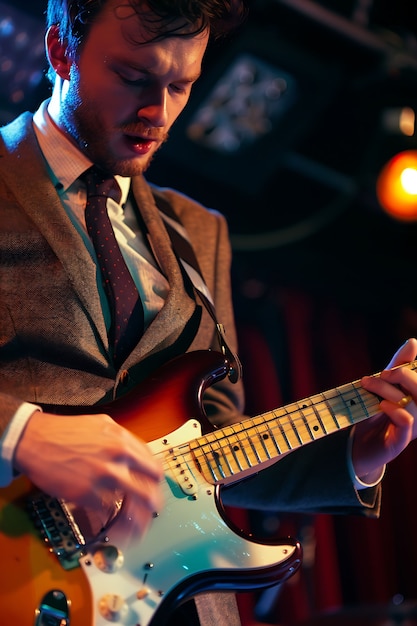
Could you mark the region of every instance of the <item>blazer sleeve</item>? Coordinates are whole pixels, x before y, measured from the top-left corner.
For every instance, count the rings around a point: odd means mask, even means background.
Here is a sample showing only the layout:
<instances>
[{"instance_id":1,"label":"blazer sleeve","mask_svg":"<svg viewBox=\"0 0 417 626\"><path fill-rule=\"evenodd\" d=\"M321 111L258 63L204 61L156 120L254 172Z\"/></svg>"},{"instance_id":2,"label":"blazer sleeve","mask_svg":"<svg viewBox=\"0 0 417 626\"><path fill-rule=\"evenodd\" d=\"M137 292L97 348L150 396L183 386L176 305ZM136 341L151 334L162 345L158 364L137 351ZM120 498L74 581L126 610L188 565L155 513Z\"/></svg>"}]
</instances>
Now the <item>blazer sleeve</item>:
<instances>
[{"instance_id":1,"label":"blazer sleeve","mask_svg":"<svg viewBox=\"0 0 417 626\"><path fill-rule=\"evenodd\" d=\"M348 468L347 457L349 428L302 447L287 455L270 467L247 479L230 487L222 488L223 502L228 505L252 509L286 512L346 514L358 514L376 518L380 514L381 494L381 485L358 491L354 488Z\"/></svg>"}]
</instances>

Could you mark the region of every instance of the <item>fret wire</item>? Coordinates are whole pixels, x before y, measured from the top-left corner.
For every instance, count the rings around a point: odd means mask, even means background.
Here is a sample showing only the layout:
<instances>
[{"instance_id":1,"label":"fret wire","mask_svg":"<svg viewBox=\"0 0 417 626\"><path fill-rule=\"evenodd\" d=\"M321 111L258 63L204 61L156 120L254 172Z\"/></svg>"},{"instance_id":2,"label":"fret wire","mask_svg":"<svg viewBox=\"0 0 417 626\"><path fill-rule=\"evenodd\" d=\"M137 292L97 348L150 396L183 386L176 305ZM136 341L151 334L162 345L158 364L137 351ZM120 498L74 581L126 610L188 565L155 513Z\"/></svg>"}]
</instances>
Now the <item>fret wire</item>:
<instances>
[{"instance_id":1,"label":"fret wire","mask_svg":"<svg viewBox=\"0 0 417 626\"><path fill-rule=\"evenodd\" d=\"M320 411L318 411L314 403L307 404L308 399L299 401L297 404L301 414L301 418L310 432L311 438L313 440L317 439L316 434L321 429L322 433L327 435L327 431L320 415ZM311 429L309 422L308 415L313 415L317 418L318 426L316 423Z\"/></svg>"},{"instance_id":2,"label":"fret wire","mask_svg":"<svg viewBox=\"0 0 417 626\"><path fill-rule=\"evenodd\" d=\"M341 428L337 418L336 411L334 406L330 406L329 397L323 394L323 396L325 400L326 407L331 409L327 412L329 414L334 425L334 427L329 426L327 427L330 427L330 433L331 432L334 432L335 428L337 429ZM337 396L333 396L333 400L335 400ZM326 433L328 433L329 432L326 428Z\"/></svg>"},{"instance_id":3,"label":"fret wire","mask_svg":"<svg viewBox=\"0 0 417 626\"><path fill-rule=\"evenodd\" d=\"M192 448L193 453L200 471L205 476L205 469L208 469L212 479L217 482L218 478L215 473L211 463L210 463L207 455L204 451L202 444L197 448L192 447L191 444L194 442L190 442L190 448ZM201 462L201 459L204 459L204 463ZM208 482L212 482L209 479Z\"/></svg>"},{"instance_id":4,"label":"fret wire","mask_svg":"<svg viewBox=\"0 0 417 626\"><path fill-rule=\"evenodd\" d=\"M314 440L315 438L308 422L305 417L303 412L299 410L300 415L304 425L309 435L310 439L310 440ZM319 422L319 412L315 409L317 408L313 407L314 413Z\"/></svg>"},{"instance_id":5,"label":"fret wire","mask_svg":"<svg viewBox=\"0 0 417 626\"><path fill-rule=\"evenodd\" d=\"M295 434L298 441L300 445L304 444L297 428L295 426L291 413L287 411L286 416L288 422L290 426L290 427Z\"/></svg>"},{"instance_id":6,"label":"fret wire","mask_svg":"<svg viewBox=\"0 0 417 626\"><path fill-rule=\"evenodd\" d=\"M254 450L251 440L251 435L249 434L253 431L253 426L243 431L243 427L244 426L240 425L239 440L242 444L242 448L247 459L248 464L248 468L255 466L260 462L258 456ZM244 423L253 423L253 419L248 420ZM249 449L245 442L248 443L249 441Z\"/></svg>"},{"instance_id":7,"label":"fret wire","mask_svg":"<svg viewBox=\"0 0 417 626\"><path fill-rule=\"evenodd\" d=\"M230 464L228 455L226 453L225 447L220 445L220 441L219 444L219 448L221 451L221 455L223 458L226 464L227 468L227 475L226 473L226 469L222 469L225 474L225 476L228 475L234 475L236 472L232 470L232 468Z\"/></svg>"},{"instance_id":8,"label":"fret wire","mask_svg":"<svg viewBox=\"0 0 417 626\"><path fill-rule=\"evenodd\" d=\"M306 418L305 413L299 409L300 419L302 424L308 437L309 441L314 441L316 438L313 433L314 427L313 425L313 431L309 422ZM319 418L320 412L315 404L312 404L311 406L313 414L321 426L321 421ZM315 425L317 432L319 428L316 423ZM301 442L304 443L304 441Z\"/></svg>"},{"instance_id":9,"label":"fret wire","mask_svg":"<svg viewBox=\"0 0 417 626\"><path fill-rule=\"evenodd\" d=\"M241 429L240 430L238 434L237 432L236 435L241 445L240 444L240 449L244 456L246 460L246 463L248 468L252 467L252 463L251 463L247 453L247 449L245 445L242 445L241 438L242 440L242 432L245 436L245 438L247 438L246 431L244 433L242 422L238 425L234 425L233 428L235 430L237 426Z\"/></svg>"},{"instance_id":10,"label":"fret wire","mask_svg":"<svg viewBox=\"0 0 417 626\"><path fill-rule=\"evenodd\" d=\"M316 401L308 406L304 400L303 410L299 410L300 416L300 420L308 437L308 441L303 441L301 443L307 443L310 441L314 441L319 437L327 433L321 414L324 410L328 413L328 408L324 394L315 395ZM315 418L314 425L310 425L310 422L306 416L307 409L309 409L309 414ZM324 398L324 401L317 402L318 398Z\"/></svg>"},{"instance_id":11,"label":"fret wire","mask_svg":"<svg viewBox=\"0 0 417 626\"><path fill-rule=\"evenodd\" d=\"M235 474L236 472L233 468L231 464L230 454L227 453L227 447L230 448L229 437L225 434L226 435L222 438L224 439L228 442L228 446L222 445L220 444L220 440L217 440L218 444L218 446L217 450L221 450L221 455L223 458L226 465L226 468L222 466L223 468L223 472L226 476L226 472L227 472L229 476Z\"/></svg>"},{"instance_id":12,"label":"fret wire","mask_svg":"<svg viewBox=\"0 0 417 626\"><path fill-rule=\"evenodd\" d=\"M362 395L358 386L354 383L352 383L352 388L354 389L356 397L359 399L359 404L362 408L361 412L360 410L361 415L356 419L355 420L355 424L359 421L359 417L360 418L364 419L369 417L369 413L367 408L364 402ZM365 413L365 417L363 417L363 413ZM359 406L357 407L359 410Z\"/></svg>"},{"instance_id":13,"label":"fret wire","mask_svg":"<svg viewBox=\"0 0 417 626\"><path fill-rule=\"evenodd\" d=\"M332 414L333 420L336 426L336 429L339 430L343 428L342 422L348 420L344 425L345 426L351 425L353 423L351 415L351 410L348 404L347 396L347 392L342 392L340 388L335 388L335 393Z\"/></svg>"},{"instance_id":14,"label":"fret wire","mask_svg":"<svg viewBox=\"0 0 417 626\"><path fill-rule=\"evenodd\" d=\"M227 476L232 476L236 474L237 466L233 467L232 463L233 455L230 455L230 451L228 454L228 448L230 448L230 445L221 445L219 440L219 449L221 450L223 461L224 459L224 465L222 465L223 473ZM225 439L228 443L228 436L222 439Z\"/></svg>"},{"instance_id":15,"label":"fret wire","mask_svg":"<svg viewBox=\"0 0 417 626\"><path fill-rule=\"evenodd\" d=\"M294 432L296 435L298 444L296 447L301 444L310 442L315 440L315 437L308 423L306 416L307 408L310 415L316 415L317 417L315 407L304 404L301 410L298 404L293 404L294 409L279 417L276 419L289 423L290 432ZM301 434L297 424L298 420L304 428L304 432L307 436L305 442ZM326 431L320 419L319 423L322 427L323 433L326 434ZM285 430L285 424L283 427L280 421L281 425ZM288 437L285 438L289 441ZM287 407L288 410L291 407ZM284 435L286 433L284 429Z\"/></svg>"},{"instance_id":16,"label":"fret wire","mask_svg":"<svg viewBox=\"0 0 417 626\"><path fill-rule=\"evenodd\" d=\"M214 464L214 457L210 446L205 445L205 446L201 448L205 462L205 466L207 466L211 473L214 480L217 481L222 477L218 475L218 468L217 464Z\"/></svg>"},{"instance_id":17,"label":"fret wire","mask_svg":"<svg viewBox=\"0 0 417 626\"><path fill-rule=\"evenodd\" d=\"M250 437L248 438L249 444L256 458L258 463L262 462L261 461L260 457L256 448L253 442L253 437ZM256 433L256 430L254 426L253 426L251 430L255 430Z\"/></svg>"},{"instance_id":18,"label":"fret wire","mask_svg":"<svg viewBox=\"0 0 417 626\"><path fill-rule=\"evenodd\" d=\"M224 435L222 438L224 442L227 442L224 447L229 450L229 454L227 455L228 463L230 470L232 474L236 473L236 469L234 469L229 459L230 455L232 457L238 470L243 470L242 463L237 453L242 453L243 447L241 441L240 433L237 432L235 428L231 427L227 427L224 431Z\"/></svg>"},{"instance_id":19,"label":"fret wire","mask_svg":"<svg viewBox=\"0 0 417 626\"><path fill-rule=\"evenodd\" d=\"M271 419L266 422L266 426L270 433L274 444L274 448L277 452L280 455L288 451L293 449L293 447L288 436L285 428L285 424L282 423L283 416L276 416L275 414L274 419ZM278 440L282 441L280 446Z\"/></svg>"},{"instance_id":20,"label":"fret wire","mask_svg":"<svg viewBox=\"0 0 417 626\"><path fill-rule=\"evenodd\" d=\"M276 412L269 414L274 416L274 419L269 421L275 422L272 428L272 431L277 431L277 433L280 437L287 451L294 449L294 445L291 441L290 435L296 435L294 428L292 427L290 422L288 418L288 414L285 412L278 416ZM297 442L299 443L298 437L296 436ZM280 448L280 454L282 454L282 450ZM281 411L285 411L284 407ZM286 430L286 425L288 427Z\"/></svg>"},{"instance_id":21,"label":"fret wire","mask_svg":"<svg viewBox=\"0 0 417 626\"><path fill-rule=\"evenodd\" d=\"M285 434L282 430L282 426L279 422L276 412L272 412L267 415L272 415L274 419L270 419L266 421L267 428L271 434L271 437L273 441L278 454L279 455L283 454L283 451L289 451L289 443L285 436ZM280 439L281 445L279 442Z\"/></svg>"},{"instance_id":22,"label":"fret wire","mask_svg":"<svg viewBox=\"0 0 417 626\"><path fill-rule=\"evenodd\" d=\"M306 430L310 440L314 440L320 429L326 435L328 431L322 417L323 411L331 415L332 419L335 423L336 427L338 428L337 422L335 422L333 414L328 409L328 403L325 394L316 394L315 396L299 401L296 406L298 407L299 418ZM312 431L309 416L313 416L318 421L314 425ZM293 417L292 420L295 424L296 421Z\"/></svg>"},{"instance_id":23,"label":"fret wire","mask_svg":"<svg viewBox=\"0 0 417 626\"><path fill-rule=\"evenodd\" d=\"M268 423L267 428L268 426L268 431L270 434L271 439L273 443L278 455L281 455L282 453L282 452L277 441L272 429L271 428Z\"/></svg>"},{"instance_id":24,"label":"fret wire","mask_svg":"<svg viewBox=\"0 0 417 626\"><path fill-rule=\"evenodd\" d=\"M319 410L318 412L314 406L313 405L313 409L324 434L328 434L327 429L325 428L324 421L323 423ZM327 406L327 401L326 404ZM327 408L329 408L328 406Z\"/></svg>"},{"instance_id":25,"label":"fret wire","mask_svg":"<svg viewBox=\"0 0 417 626\"><path fill-rule=\"evenodd\" d=\"M219 480L217 473L224 474L228 470L232 475L245 467L250 468L262 462L263 455L259 453L257 446L254 442L258 441L269 460L304 444L303 437L307 435L310 441L356 423L378 413L380 398L361 388L359 380L316 395L271 412L246 420L238 426L234 425L230 430L216 431L209 436L196 440L190 448L200 467L207 467L214 480ZM223 451L221 441L227 440L229 453ZM417 360L405 366L417 370ZM218 449L213 447L217 443Z\"/></svg>"},{"instance_id":26,"label":"fret wire","mask_svg":"<svg viewBox=\"0 0 417 626\"><path fill-rule=\"evenodd\" d=\"M213 444L211 444L210 448L211 450L212 458L219 473L221 478L225 478L226 474L223 467L221 463L221 456L213 446ZM216 441L217 444L220 445L218 441Z\"/></svg>"},{"instance_id":27,"label":"fret wire","mask_svg":"<svg viewBox=\"0 0 417 626\"><path fill-rule=\"evenodd\" d=\"M358 386L357 392L360 396L362 403L368 416L371 416L378 412L379 408L380 399L376 396L365 390L361 387Z\"/></svg>"},{"instance_id":28,"label":"fret wire","mask_svg":"<svg viewBox=\"0 0 417 626\"><path fill-rule=\"evenodd\" d=\"M228 437L229 445L232 454L236 464L239 470L242 471L244 468L241 463L240 461L237 453L242 451L242 447L236 434L233 428L232 427L233 437L230 437ZM232 441L234 437L235 443Z\"/></svg>"},{"instance_id":29,"label":"fret wire","mask_svg":"<svg viewBox=\"0 0 417 626\"><path fill-rule=\"evenodd\" d=\"M339 430L339 426L335 412L333 408L332 401L330 401L336 397L334 395L333 398L329 397L327 394L323 394L325 400L325 404L327 409L327 414L331 416L331 419L337 430L338 428ZM323 423L323 427L325 431L325 434L329 434L333 432L334 432L334 428L330 431L324 426L324 422L321 423ZM321 422L321 417L320 420Z\"/></svg>"},{"instance_id":30,"label":"fret wire","mask_svg":"<svg viewBox=\"0 0 417 626\"><path fill-rule=\"evenodd\" d=\"M281 455L281 451L268 421L265 421L264 426L265 429L263 437L265 442L268 441L268 448L270 447L272 448L271 452L268 452L270 458ZM267 439L264 438L267 437Z\"/></svg>"},{"instance_id":31,"label":"fret wire","mask_svg":"<svg viewBox=\"0 0 417 626\"><path fill-rule=\"evenodd\" d=\"M266 444L267 439L264 438L264 434L260 429L259 427L256 427L256 431L258 439L266 455L266 460L270 460L271 456ZM263 422L262 427L266 427L265 422L264 424Z\"/></svg>"},{"instance_id":32,"label":"fret wire","mask_svg":"<svg viewBox=\"0 0 417 626\"><path fill-rule=\"evenodd\" d=\"M342 387L337 387L336 391L347 410L347 414L340 416L348 419L348 425L355 424L357 420L354 419L354 411L358 409L356 399L358 394L354 393L353 398L351 391L355 392L355 388L354 384L350 384ZM343 392L345 388L350 391Z\"/></svg>"},{"instance_id":33,"label":"fret wire","mask_svg":"<svg viewBox=\"0 0 417 626\"><path fill-rule=\"evenodd\" d=\"M205 460L210 470L213 477L216 481L226 477L223 468L219 462L219 456L217 450L214 449L213 444L220 446L220 444L214 433L209 433L205 438L205 445L201 448L204 455Z\"/></svg>"},{"instance_id":34,"label":"fret wire","mask_svg":"<svg viewBox=\"0 0 417 626\"><path fill-rule=\"evenodd\" d=\"M277 423L279 430L279 431L283 438L286 445L288 451L292 450L292 448L289 440L286 435L285 431L282 425L280 420L278 420Z\"/></svg>"},{"instance_id":35,"label":"fret wire","mask_svg":"<svg viewBox=\"0 0 417 626\"><path fill-rule=\"evenodd\" d=\"M221 463L221 458L218 452L221 447L220 442L216 440L214 443L217 443L219 447L215 450L212 442L206 437L206 442L204 446L199 445L202 452L205 463L201 464L201 454L196 453L195 447L193 451L197 458L200 468L204 466L209 468L210 474L215 481L219 480L227 477L227 471L229 471L231 476L236 473L231 466L228 458L223 454L223 458L226 463L226 466ZM255 460L255 466L262 462L261 456L258 453L256 447L249 437L250 448L253 453ZM250 469L253 465L248 456L244 445L240 445L239 449L243 452L246 461L247 469ZM242 438L242 432L237 433L238 441ZM237 463L237 469L242 469L241 463ZM265 448L265 452L268 456L268 460L271 456ZM222 439L228 439L228 437L223 436ZM247 439L246 433L243 433L246 439ZM253 428L249 430L255 430Z\"/></svg>"}]
</instances>

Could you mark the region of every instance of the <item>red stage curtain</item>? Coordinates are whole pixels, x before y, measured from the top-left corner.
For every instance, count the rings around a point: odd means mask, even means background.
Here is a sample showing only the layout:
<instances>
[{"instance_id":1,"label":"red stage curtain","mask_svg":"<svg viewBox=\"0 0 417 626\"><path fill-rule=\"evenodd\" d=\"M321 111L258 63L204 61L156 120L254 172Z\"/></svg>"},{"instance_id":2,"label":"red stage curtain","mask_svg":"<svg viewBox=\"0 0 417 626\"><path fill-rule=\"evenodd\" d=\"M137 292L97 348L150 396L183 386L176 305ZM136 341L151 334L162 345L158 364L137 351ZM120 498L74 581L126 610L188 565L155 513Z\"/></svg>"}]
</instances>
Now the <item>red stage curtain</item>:
<instances>
[{"instance_id":1,"label":"red stage curtain","mask_svg":"<svg viewBox=\"0 0 417 626\"><path fill-rule=\"evenodd\" d=\"M351 606L388 605L393 601L413 602L417 595L417 543L413 531L417 506L414 494L414 478L417 474L416 446L412 444L408 450L388 468L384 482L382 515L378 521L354 516L281 516L277 514L276 525L281 536L284 530L302 541L306 554L302 569L279 589L256 594L247 594L239 599L244 626L262 623L270 623L290 626L303 623L324 612ZM269 296L261 309L260 318L238 324L240 352L244 368L248 413L253 415L353 380L382 368L385 363L375 363L372 357L372 345L381 341L366 315L340 307L333 302L295 291L280 290ZM272 328L275 313L281 341L276 341L277 328ZM398 344L407 337L398 328ZM256 515L255 524L262 526L263 519ZM389 360L391 347L387 345L386 353ZM265 308L267 312L268 324L265 324ZM281 349L281 355L276 352L277 344ZM272 526L269 518L266 525Z\"/></svg>"}]
</instances>

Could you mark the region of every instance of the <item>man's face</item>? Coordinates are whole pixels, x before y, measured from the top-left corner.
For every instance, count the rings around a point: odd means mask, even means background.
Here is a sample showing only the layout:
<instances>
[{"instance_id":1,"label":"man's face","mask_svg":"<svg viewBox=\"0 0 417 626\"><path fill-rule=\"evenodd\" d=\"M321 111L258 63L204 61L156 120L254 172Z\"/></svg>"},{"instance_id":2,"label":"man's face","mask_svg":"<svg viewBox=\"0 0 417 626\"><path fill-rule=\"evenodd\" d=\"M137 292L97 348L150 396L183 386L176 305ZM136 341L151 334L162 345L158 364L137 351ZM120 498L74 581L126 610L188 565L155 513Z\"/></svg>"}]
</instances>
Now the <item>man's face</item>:
<instances>
[{"instance_id":1,"label":"man's face","mask_svg":"<svg viewBox=\"0 0 417 626\"><path fill-rule=\"evenodd\" d=\"M59 124L91 160L111 173L126 176L138 175L147 168L154 154L167 137L168 131L187 103L193 82L198 78L208 39L207 32L190 38L182 37L171 37L152 43L140 43L150 38L145 25L127 4L120 5L120 0L111 0L92 26L77 59L69 62L68 73L60 88L58 119Z\"/></svg>"}]
</instances>

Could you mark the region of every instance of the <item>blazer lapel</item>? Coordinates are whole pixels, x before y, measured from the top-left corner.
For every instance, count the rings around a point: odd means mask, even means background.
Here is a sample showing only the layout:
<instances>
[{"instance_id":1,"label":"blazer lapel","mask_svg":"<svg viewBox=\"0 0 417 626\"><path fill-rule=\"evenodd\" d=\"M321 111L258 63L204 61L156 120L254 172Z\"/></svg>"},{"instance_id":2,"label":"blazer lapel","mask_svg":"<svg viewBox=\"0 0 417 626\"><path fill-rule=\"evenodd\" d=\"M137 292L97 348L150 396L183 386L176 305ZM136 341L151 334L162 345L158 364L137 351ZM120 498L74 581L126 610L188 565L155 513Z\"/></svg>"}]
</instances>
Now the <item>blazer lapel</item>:
<instances>
[{"instance_id":1,"label":"blazer lapel","mask_svg":"<svg viewBox=\"0 0 417 626\"><path fill-rule=\"evenodd\" d=\"M6 154L0 147L0 169L4 178L15 191L16 200L36 225L62 264L70 279L73 288L96 327L106 349L108 349L107 334L96 281L96 266L79 234L67 215L49 178L32 126L32 115L25 114L1 131L7 150ZM27 185L23 182L27 179L36 181L36 185Z\"/></svg>"},{"instance_id":2,"label":"blazer lapel","mask_svg":"<svg viewBox=\"0 0 417 626\"><path fill-rule=\"evenodd\" d=\"M107 351L109 345L96 280L96 266L79 234L67 215L51 182L32 127L32 114L23 114L5 129L0 131L7 149L5 152L0 145L0 170L4 178L15 191L16 199L37 226L61 262L69 277L73 288L96 327ZM150 187L143 177L132 178L132 190L149 234L150 244L161 270L169 281L170 289L163 307L146 331L138 344L125 363L126 367L174 343L180 336L196 309L196 303L186 292L180 267L173 252L170 240L155 203ZM25 178L37 181L35 186L24 185Z\"/></svg>"},{"instance_id":3,"label":"blazer lapel","mask_svg":"<svg viewBox=\"0 0 417 626\"><path fill-rule=\"evenodd\" d=\"M150 187L143 177L134 177L132 181L132 190L148 232L150 245L161 270L169 281L170 289L164 305L159 313L147 329L137 347L127 361L127 365L139 358L142 359L156 350L160 350L174 343L180 336L196 308L196 301L188 295L185 289L181 270L171 246L171 242L155 203Z\"/></svg>"}]
</instances>

